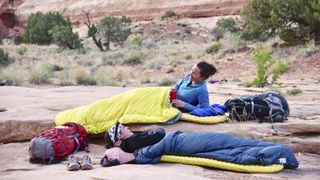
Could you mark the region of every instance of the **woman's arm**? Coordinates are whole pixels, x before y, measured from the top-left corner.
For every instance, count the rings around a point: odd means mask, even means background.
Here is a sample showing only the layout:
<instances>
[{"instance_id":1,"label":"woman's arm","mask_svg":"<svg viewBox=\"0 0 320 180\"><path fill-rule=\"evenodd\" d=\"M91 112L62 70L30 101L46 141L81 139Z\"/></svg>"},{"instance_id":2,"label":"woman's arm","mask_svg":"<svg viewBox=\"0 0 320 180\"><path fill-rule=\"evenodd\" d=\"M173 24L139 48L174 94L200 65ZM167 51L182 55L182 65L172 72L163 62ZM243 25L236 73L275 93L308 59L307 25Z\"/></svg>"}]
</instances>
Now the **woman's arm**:
<instances>
[{"instance_id":1,"label":"woman's arm","mask_svg":"<svg viewBox=\"0 0 320 180\"><path fill-rule=\"evenodd\" d=\"M155 144L159 142L165 135L165 130L162 128L158 128L154 131L145 132L143 133L134 135L131 137L123 141L120 146L121 148L122 149L127 152L131 152L131 153L140 148Z\"/></svg>"},{"instance_id":2,"label":"woman's arm","mask_svg":"<svg viewBox=\"0 0 320 180\"><path fill-rule=\"evenodd\" d=\"M206 87L202 87L204 88L200 88L198 93L198 97L197 97L199 104L200 108L205 108L210 106L209 99L209 94Z\"/></svg>"}]
</instances>

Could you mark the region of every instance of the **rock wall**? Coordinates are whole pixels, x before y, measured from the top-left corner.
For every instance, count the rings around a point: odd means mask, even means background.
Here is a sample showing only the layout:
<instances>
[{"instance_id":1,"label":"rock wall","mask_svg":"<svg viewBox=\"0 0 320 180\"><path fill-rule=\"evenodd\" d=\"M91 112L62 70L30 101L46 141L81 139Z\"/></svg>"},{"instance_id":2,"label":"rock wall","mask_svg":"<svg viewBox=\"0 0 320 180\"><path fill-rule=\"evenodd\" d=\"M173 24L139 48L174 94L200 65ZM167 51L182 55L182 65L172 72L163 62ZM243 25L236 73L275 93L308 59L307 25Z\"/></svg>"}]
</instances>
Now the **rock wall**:
<instances>
[{"instance_id":1,"label":"rock wall","mask_svg":"<svg viewBox=\"0 0 320 180\"><path fill-rule=\"evenodd\" d=\"M130 17L134 21L141 21L158 19L167 11L173 11L178 14L180 18L189 17L191 18L208 17L226 15L234 15L239 14L240 10L248 0L136 0L132 1L122 0L97 0L93 1L81 0L25 0L17 9L16 13L19 24L24 25L29 15L38 11L44 12L57 11L61 13L66 17L68 17L75 26L80 26L84 25L84 12L89 12L93 23L105 16L121 16L125 15Z\"/></svg>"},{"instance_id":2,"label":"rock wall","mask_svg":"<svg viewBox=\"0 0 320 180\"><path fill-rule=\"evenodd\" d=\"M17 31L15 26L18 25L18 26L20 25L16 24L16 17L15 13L17 8L18 7L26 0L2 0L0 3L0 38L9 36L10 34L10 32L12 32L11 34L16 34L15 31ZM16 28L18 29L20 29L20 28Z\"/></svg>"}]
</instances>

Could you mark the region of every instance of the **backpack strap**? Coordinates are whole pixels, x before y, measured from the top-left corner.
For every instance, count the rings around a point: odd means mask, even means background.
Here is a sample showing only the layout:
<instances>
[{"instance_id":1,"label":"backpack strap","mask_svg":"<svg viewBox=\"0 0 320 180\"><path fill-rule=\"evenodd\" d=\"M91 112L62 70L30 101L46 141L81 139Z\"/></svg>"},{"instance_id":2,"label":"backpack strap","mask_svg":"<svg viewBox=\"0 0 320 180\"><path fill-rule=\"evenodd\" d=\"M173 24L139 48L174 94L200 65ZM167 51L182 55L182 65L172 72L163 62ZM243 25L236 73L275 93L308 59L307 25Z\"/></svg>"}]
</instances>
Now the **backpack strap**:
<instances>
[{"instance_id":1,"label":"backpack strap","mask_svg":"<svg viewBox=\"0 0 320 180\"><path fill-rule=\"evenodd\" d=\"M79 135L77 132L76 134L72 136L68 136L68 138L73 139L74 139L75 143L76 141L77 147L74 151L73 154L77 153L79 149L80 145L78 137Z\"/></svg>"}]
</instances>

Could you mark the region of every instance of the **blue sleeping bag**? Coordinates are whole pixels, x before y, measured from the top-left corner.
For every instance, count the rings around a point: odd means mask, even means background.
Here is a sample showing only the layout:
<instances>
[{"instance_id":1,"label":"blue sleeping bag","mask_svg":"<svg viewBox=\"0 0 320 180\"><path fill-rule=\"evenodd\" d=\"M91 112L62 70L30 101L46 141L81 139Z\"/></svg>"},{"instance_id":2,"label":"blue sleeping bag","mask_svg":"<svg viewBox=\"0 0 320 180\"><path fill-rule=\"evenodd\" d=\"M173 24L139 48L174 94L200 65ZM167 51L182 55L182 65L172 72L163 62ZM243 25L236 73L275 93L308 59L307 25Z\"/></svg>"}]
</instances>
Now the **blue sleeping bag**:
<instances>
[{"instance_id":1,"label":"blue sleeping bag","mask_svg":"<svg viewBox=\"0 0 320 180\"><path fill-rule=\"evenodd\" d=\"M227 108L225 105L214 104L206 108L199 108L195 109L189 113L192 115L199 116L207 116L222 115L226 112Z\"/></svg>"},{"instance_id":2,"label":"blue sleeping bag","mask_svg":"<svg viewBox=\"0 0 320 180\"><path fill-rule=\"evenodd\" d=\"M299 164L293 152L289 146L242 138L222 133L204 132L188 132L174 131L166 134L166 136L159 142L153 145L142 148L135 152L135 159L137 163L144 164L155 163L159 162L162 155L175 155L199 157L209 158L222 161L248 165L260 165L283 164L285 168L293 169L298 167Z\"/></svg>"}]
</instances>

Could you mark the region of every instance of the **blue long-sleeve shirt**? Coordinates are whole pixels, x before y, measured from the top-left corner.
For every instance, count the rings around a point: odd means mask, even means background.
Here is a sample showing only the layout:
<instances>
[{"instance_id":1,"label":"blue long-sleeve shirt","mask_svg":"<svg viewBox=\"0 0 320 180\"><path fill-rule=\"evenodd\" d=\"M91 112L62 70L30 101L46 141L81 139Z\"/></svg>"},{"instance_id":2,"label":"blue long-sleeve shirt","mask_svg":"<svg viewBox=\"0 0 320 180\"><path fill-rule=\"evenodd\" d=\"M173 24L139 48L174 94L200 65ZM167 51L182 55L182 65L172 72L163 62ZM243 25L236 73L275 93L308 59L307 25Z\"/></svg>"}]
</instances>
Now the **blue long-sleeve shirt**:
<instances>
[{"instance_id":1,"label":"blue long-sleeve shirt","mask_svg":"<svg viewBox=\"0 0 320 180\"><path fill-rule=\"evenodd\" d=\"M185 77L174 85L174 87L177 91L177 99L181 100L185 102L184 108L180 108L180 110L185 111L191 111L197 108L204 108L209 107L209 95L205 81L201 81L200 83L196 84L191 84L190 81L191 83L190 75L186 75Z\"/></svg>"}]
</instances>

